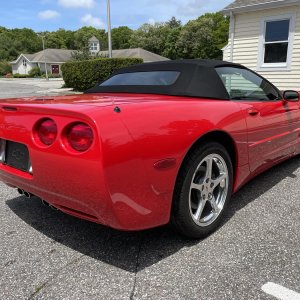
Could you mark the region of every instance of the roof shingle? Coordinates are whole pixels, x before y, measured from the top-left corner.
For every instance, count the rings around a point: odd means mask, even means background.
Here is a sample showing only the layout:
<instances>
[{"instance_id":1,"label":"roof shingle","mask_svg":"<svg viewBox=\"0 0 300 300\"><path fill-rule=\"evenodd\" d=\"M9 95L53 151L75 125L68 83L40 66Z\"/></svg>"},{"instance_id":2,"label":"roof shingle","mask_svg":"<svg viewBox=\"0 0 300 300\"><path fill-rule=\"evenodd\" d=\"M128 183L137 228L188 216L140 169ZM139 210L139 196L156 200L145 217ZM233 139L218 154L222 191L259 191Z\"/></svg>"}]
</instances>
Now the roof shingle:
<instances>
[{"instance_id":1,"label":"roof shingle","mask_svg":"<svg viewBox=\"0 0 300 300\"><path fill-rule=\"evenodd\" d=\"M48 62L66 62L70 60L71 59L73 50L57 49L46 49L43 51L41 51L35 54L31 61L36 62L44 62L45 60Z\"/></svg>"},{"instance_id":2,"label":"roof shingle","mask_svg":"<svg viewBox=\"0 0 300 300\"><path fill-rule=\"evenodd\" d=\"M132 49L113 50L113 54L112 52L114 58L124 58L122 57L131 58L142 58L144 62L152 62L165 61L170 59L164 57L148 51L141 48L134 48ZM108 51L100 51L100 54L106 56L108 55Z\"/></svg>"},{"instance_id":3,"label":"roof shingle","mask_svg":"<svg viewBox=\"0 0 300 300\"><path fill-rule=\"evenodd\" d=\"M89 41L90 42L99 42L99 40L94 36L90 38Z\"/></svg>"},{"instance_id":4,"label":"roof shingle","mask_svg":"<svg viewBox=\"0 0 300 300\"><path fill-rule=\"evenodd\" d=\"M21 54L16 60L11 62L12 64L17 63L19 59L23 56L27 58L30 62L38 63L42 63L46 61L50 63L63 63L69 61L72 57L72 52L75 50L57 49L45 49L45 50L32 54Z\"/></svg>"},{"instance_id":5,"label":"roof shingle","mask_svg":"<svg viewBox=\"0 0 300 300\"><path fill-rule=\"evenodd\" d=\"M235 1L226 7L222 10L223 12L226 11L238 9L247 7L260 6L258 5L270 4L270 6L273 2L275 4L281 4L283 5L288 4L292 2L296 2L294 3L300 2L300 1L294 0L237 0Z\"/></svg>"},{"instance_id":6,"label":"roof shingle","mask_svg":"<svg viewBox=\"0 0 300 300\"><path fill-rule=\"evenodd\" d=\"M46 49L43 51L41 51L34 54L23 54L30 62L39 63L44 63L45 61L48 63L63 63L68 61L72 59L72 53L76 50L54 49ZM164 57L148 51L141 48L136 48L132 49L113 50L113 58L142 58L144 62L151 62L164 61L169 59ZM108 56L108 51L99 51L100 55L104 56ZM11 63L16 63L20 57L16 60Z\"/></svg>"}]
</instances>

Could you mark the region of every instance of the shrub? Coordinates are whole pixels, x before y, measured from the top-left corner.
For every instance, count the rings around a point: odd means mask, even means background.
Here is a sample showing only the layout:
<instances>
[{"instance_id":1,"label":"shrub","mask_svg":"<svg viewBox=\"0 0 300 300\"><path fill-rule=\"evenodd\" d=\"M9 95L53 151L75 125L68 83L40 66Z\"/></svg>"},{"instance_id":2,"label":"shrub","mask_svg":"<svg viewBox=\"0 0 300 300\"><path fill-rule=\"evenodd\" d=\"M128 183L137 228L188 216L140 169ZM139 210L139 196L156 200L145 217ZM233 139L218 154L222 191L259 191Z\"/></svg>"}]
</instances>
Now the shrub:
<instances>
[{"instance_id":1,"label":"shrub","mask_svg":"<svg viewBox=\"0 0 300 300\"><path fill-rule=\"evenodd\" d=\"M0 61L0 76L4 76L9 73L12 73L12 67L10 63L5 61Z\"/></svg>"},{"instance_id":2,"label":"shrub","mask_svg":"<svg viewBox=\"0 0 300 300\"><path fill-rule=\"evenodd\" d=\"M17 73L12 76L15 78L29 78L31 77L27 74L21 74Z\"/></svg>"},{"instance_id":3,"label":"shrub","mask_svg":"<svg viewBox=\"0 0 300 300\"><path fill-rule=\"evenodd\" d=\"M41 75L41 71L39 67L35 67L30 70L28 75L31 77L40 77Z\"/></svg>"},{"instance_id":4,"label":"shrub","mask_svg":"<svg viewBox=\"0 0 300 300\"><path fill-rule=\"evenodd\" d=\"M99 58L99 59L83 61L71 61L62 65L63 80L64 79L66 87L73 88L79 91L83 91L88 89L94 86L97 82L106 80L115 71L121 68L131 66L129 65L139 64L143 62L143 60L138 58Z\"/></svg>"}]
</instances>

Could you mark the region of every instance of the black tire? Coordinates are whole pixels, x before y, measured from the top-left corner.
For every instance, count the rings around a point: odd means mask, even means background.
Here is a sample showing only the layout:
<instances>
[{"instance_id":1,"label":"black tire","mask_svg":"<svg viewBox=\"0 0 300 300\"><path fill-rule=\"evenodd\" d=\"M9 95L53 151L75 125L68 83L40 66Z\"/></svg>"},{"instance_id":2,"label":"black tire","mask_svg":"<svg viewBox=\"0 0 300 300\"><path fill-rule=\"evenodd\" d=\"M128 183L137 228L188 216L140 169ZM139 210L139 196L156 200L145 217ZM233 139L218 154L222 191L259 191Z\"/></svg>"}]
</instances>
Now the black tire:
<instances>
[{"instance_id":1,"label":"black tire","mask_svg":"<svg viewBox=\"0 0 300 300\"><path fill-rule=\"evenodd\" d=\"M189 238L197 239L205 237L217 229L219 226L232 194L233 182L233 168L231 159L226 149L220 143L210 141L202 144L188 154L181 168L177 178L173 198L173 202L171 220L171 225L181 234ZM199 165L204 159L210 155L216 155L221 156L227 167L228 175L226 181L228 184L227 196L224 195L225 202L223 207L219 214L213 222L207 226L201 226L194 221L190 207L190 191L193 178Z\"/></svg>"}]
</instances>

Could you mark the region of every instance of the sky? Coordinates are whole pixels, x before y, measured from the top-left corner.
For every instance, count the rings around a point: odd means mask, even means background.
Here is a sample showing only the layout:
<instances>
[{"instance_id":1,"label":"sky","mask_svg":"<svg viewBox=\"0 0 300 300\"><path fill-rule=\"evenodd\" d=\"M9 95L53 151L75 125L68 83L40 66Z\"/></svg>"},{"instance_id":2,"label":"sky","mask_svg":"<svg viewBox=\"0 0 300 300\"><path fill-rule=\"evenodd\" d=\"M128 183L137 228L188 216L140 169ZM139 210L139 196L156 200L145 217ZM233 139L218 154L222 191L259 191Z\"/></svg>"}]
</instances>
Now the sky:
<instances>
[{"instance_id":1,"label":"sky","mask_svg":"<svg viewBox=\"0 0 300 300\"><path fill-rule=\"evenodd\" d=\"M92 26L105 29L107 21L106 14L106 0L19 0L15 1L7 0L0 0L0 25L9 28L31 28L36 31L52 31L61 28L75 30L83 26ZM184 24L189 20L194 19L207 12L215 12L220 10L232 2L234 0L132 0L111 0L111 13L112 27L125 26L135 29L145 23L163 22L168 20L173 16L181 20Z\"/></svg>"}]
</instances>

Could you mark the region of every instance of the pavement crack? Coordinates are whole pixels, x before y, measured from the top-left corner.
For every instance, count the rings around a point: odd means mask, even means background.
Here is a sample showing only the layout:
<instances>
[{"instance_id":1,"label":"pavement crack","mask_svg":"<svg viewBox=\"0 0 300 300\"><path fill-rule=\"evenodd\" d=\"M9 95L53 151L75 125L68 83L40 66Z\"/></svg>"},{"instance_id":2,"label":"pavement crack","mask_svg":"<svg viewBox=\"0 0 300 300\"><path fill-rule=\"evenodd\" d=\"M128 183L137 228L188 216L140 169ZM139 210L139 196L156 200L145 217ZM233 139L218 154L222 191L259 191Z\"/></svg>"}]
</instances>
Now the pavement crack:
<instances>
[{"instance_id":1,"label":"pavement crack","mask_svg":"<svg viewBox=\"0 0 300 300\"><path fill-rule=\"evenodd\" d=\"M6 262L4 266L7 267L15 263L17 261L15 260L11 260L7 262L7 264Z\"/></svg>"},{"instance_id":2,"label":"pavement crack","mask_svg":"<svg viewBox=\"0 0 300 300\"><path fill-rule=\"evenodd\" d=\"M81 260L85 255L84 254L80 256L73 259L61 268L52 276L47 280L36 287L35 291L27 298L27 300L31 300L38 294L47 286L56 278L57 278L62 271L68 267L73 264L75 264Z\"/></svg>"},{"instance_id":3,"label":"pavement crack","mask_svg":"<svg viewBox=\"0 0 300 300\"><path fill-rule=\"evenodd\" d=\"M28 299L32 299L44 288L47 284L47 282L44 283L36 287L35 291L32 293Z\"/></svg>"},{"instance_id":4,"label":"pavement crack","mask_svg":"<svg viewBox=\"0 0 300 300\"><path fill-rule=\"evenodd\" d=\"M31 300L38 294L46 287L56 278L57 278L62 271L68 267L73 264L75 264L80 261L83 257L88 255L90 254L83 254L78 257L75 258L70 261L56 272L56 273L43 283L36 287L35 291L27 298L27 300ZM107 244L111 237L111 233L110 230L109 230L105 240L103 244Z\"/></svg>"},{"instance_id":5,"label":"pavement crack","mask_svg":"<svg viewBox=\"0 0 300 300\"><path fill-rule=\"evenodd\" d=\"M135 295L137 282L137 277L138 271L140 264L140 257L142 249L144 238L143 240L143 236L141 236L140 239L139 247L138 248L138 252L136 258L136 263L135 267L134 280L132 290L130 294L130 300L133 300Z\"/></svg>"}]
</instances>

